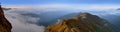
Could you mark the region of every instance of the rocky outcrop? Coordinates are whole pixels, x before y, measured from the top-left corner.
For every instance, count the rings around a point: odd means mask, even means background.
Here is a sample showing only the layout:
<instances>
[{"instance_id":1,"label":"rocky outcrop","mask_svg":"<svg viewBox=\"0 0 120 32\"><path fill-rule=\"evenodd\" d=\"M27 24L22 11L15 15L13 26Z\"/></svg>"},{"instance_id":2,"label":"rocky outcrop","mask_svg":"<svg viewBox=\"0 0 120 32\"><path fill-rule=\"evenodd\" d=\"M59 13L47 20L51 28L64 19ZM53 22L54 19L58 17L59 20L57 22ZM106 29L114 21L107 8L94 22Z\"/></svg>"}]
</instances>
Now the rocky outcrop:
<instances>
[{"instance_id":1,"label":"rocky outcrop","mask_svg":"<svg viewBox=\"0 0 120 32\"><path fill-rule=\"evenodd\" d=\"M0 32L11 32L12 27L8 20L5 18L3 11L0 5Z\"/></svg>"},{"instance_id":2,"label":"rocky outcrop","mask_svg":"<svg viewBox=\"0 0 120 32\"><path fill-rule=\"evenodd\" d=\"M79 13L81 14L73 18L68 19L70 18L62 20L60 23L48 26L45 30L45 32L120 32L117 27L116 27L113 25L109 23L105 20L95 15L92 15L88 13ZM117 28L117 29L116 30L116 28Z\"/></svg>"}]
</instances>

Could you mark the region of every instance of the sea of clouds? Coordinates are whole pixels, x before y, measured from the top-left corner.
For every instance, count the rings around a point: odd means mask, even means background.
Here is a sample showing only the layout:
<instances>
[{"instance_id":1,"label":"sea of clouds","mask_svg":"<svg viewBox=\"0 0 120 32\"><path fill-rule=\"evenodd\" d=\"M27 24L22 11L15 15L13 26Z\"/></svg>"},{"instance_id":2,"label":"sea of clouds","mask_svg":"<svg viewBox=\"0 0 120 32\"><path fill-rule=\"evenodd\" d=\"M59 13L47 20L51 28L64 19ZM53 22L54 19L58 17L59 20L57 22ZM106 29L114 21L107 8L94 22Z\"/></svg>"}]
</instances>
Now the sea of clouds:
<instances>
[{"instance_id":1,"label":"sea of clouds","mask_svg":"<svg viewBox=\"0 0 120 32\"><path fill-rule=\"evenodd\" d=\"M5 15L8 20L9 20L13 27L12 30L12 32L43 32L45 28L45 27L41 25L42 26L40 26L34 23L38 22L39 18L37 18L29 16L21 15L23 14L30 13L29 11L27 12L24 10L8 10L10 11L5 11ZM34 13L34 12L30 12L32 13ZM30 23L29 24L29 22L30 22Z\"/></svg>"},{"instance_id":2,"label":"sea of clouds","mask_svg":"<svg viewBox=\"0 0 120 32\"><path fill-rule=\"evenodd\" d=\"M41 22L39 21L40 20L40 18L34 17L28 15L23 15L23 14L28 14L28 13L31 13L31 14L37 14L38 15L42 13L46 12L46 11L49 12L49 11L53 11L54 10L57 11L56 9L60 10L60 8L62 8L64 10L64 8L66 8L67 7L69 9L73 10L74 13L79 13L79 12L88 12L92 14L97 15L102 17L102 16L107 16L107 15L116 15L119 16L120 15L120 10L109 9L109 10L97 10L97 9L94 10L92 9L91 11L89 8L88 10L82 10L82 9L79 9L80 7L79 8L78 7L76 8L75 7L73 8L73 5L72 8L70 7L65 5L61 7L61 6L58 5L58 6L52 6L53 8L52 9L50 8L51 6L48 6L48 7L47 6L41 6L41 8L39 8L37 7L37 9L35 7L31 9L31 8L28 9L26 7L25 8L23 7L22 8L21 7L16 9L16 8L7 11L4 11L5 13L6 18L10 21L11 24L12 24L13 28L12 28L12 32L44 32L45 29L45 26L44 25L38 25L38 24L36 24L37 22ZM93 8L96 8L96 7L93 7ZM101 9L102 7L100 7ZM108 9L109 7L107 7ZM42 8L43 10L41 10ZM99 6L96 6L99 7ZM110 7L110 8L112 8ZM46 8L47 7L47 8ZM90 8L90 7L89 7ZM105 8L106 8L106 7ZM44 8L45 8L45 9ZM104 18L104 17L103 17Z\"/></svg>"}]
</instances>

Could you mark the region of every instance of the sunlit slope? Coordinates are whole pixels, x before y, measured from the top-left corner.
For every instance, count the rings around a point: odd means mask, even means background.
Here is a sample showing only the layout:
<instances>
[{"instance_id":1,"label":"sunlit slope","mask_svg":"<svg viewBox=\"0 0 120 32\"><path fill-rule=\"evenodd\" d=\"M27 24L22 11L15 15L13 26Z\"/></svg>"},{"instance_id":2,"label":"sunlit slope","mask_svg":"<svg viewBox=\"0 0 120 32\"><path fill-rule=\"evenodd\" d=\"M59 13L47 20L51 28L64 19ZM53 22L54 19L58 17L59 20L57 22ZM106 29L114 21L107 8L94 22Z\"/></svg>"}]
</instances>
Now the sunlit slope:
<instances>
[{"instance_id":1,"label":"sunlit slope","mask_svg":"<svg viewBox=\"0 0 120 32\"><path fill-rule=\"evenodd\" d=\"M48 26L45 31L46 32L120 32L118 28L117 27L113 25L108 22L106 21L108 20L105 20L95 15L92 15L88 13L79 13L81 14L73 18L68 19L70 18L62 20L60 23ZM116 30L116 28L117 28L117 29Z\"/></svg>"}]
</instances>

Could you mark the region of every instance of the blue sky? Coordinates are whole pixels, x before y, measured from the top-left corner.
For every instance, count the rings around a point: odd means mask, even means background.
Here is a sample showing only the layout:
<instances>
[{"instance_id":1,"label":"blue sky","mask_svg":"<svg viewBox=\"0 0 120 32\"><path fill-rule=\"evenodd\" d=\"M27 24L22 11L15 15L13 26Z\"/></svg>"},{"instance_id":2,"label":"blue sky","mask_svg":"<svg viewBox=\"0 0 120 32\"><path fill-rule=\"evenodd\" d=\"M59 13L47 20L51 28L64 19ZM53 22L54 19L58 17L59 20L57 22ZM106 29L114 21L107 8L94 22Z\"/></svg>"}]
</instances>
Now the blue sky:
<instances>
[{"instance_id":1,"label":"blue sky","mask_svg":"<svg viewBox=\"0 0 120 32\"><path fill-rule=\"evenodd\" d=\"M30 7L34 8L33 7L38 8L42 7L43 8L62 8L60 7L65 8L73 8L80 9L78 8L84 9L82 8L88 9L92 9L90 8L95 9L99 9L103 8L101 9L112 8L120 8L120 1L119 3L120 0L0 0L1 3L3 7L8 7L12 8L10 7L15 8L25 8L23 9L28 8L32 8ZM37 7L35 7L35 6L36 6Z\"/></svg>"},{"instance_id":2,"label":"blue sky","mask_svg":"<svg viewBox=\"0 0 120 32\"><path fill-rule=\"evenodd\" d=\"M2 4L3 5L31 5L35 4L33 5L38 4L60 4L58 3L63 4L120 4L120 1L119 3L120 0L1 0L0 1Z\"/></svg>"}]
</instances>

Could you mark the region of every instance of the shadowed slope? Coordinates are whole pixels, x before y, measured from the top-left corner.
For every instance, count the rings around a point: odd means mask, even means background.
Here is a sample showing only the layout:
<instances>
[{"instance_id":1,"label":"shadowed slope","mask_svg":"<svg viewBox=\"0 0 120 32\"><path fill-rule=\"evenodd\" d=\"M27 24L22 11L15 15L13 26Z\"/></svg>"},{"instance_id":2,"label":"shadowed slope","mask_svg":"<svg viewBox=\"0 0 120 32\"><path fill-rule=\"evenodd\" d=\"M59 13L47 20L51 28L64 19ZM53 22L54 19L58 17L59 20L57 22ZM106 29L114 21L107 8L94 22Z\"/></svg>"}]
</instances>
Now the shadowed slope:
<instances>
[{"instance_id":1,"label":"shadowed slope","mask_svg":"<svg viewBox=\"0 0 120 32\"><path fill-rule=\"evenodd\" d=\"M5 18L3 11L0 5L0 32L11 32L12 27L8 20Z\"/></svg>"}]
</instances>

